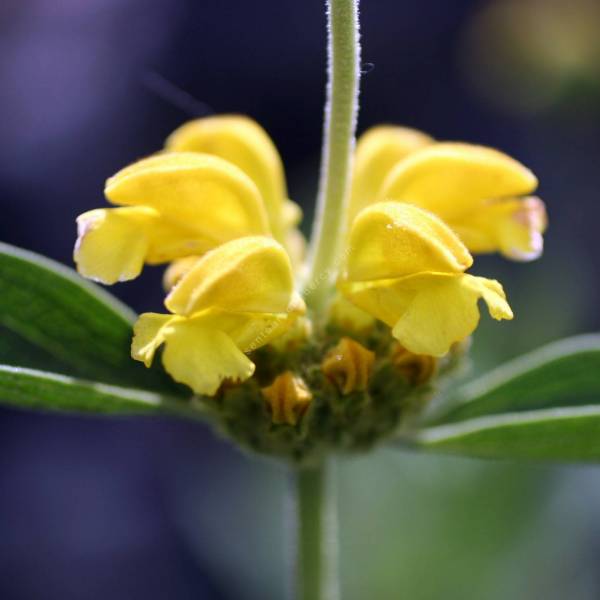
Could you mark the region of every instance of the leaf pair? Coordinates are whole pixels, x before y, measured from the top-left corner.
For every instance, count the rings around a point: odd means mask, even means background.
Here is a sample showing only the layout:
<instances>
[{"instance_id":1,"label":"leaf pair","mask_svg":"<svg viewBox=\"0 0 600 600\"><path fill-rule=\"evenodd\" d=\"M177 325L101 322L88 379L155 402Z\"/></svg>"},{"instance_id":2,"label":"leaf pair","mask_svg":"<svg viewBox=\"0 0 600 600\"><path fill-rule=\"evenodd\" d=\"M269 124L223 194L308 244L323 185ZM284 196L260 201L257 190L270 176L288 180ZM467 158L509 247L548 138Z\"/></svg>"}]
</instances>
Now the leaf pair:
<instances>
[{"instance_id":1,"label":"leaf pair","mask_svg":"<svg viewBox=\"0 0 600 600\"><path fill-rule=\"evenodd\" d=\"M430 426L420 431L409 441L420 449L493 458L593 461L600 460L600 335L582 335L554 343L515 360L462 387L449 404L450 408Z\"/></svg>"},{"instance_id":2,"label":"leaf pair","mask_svg":"<svg viewBox=\"0 0 600 600\"><path fill-rule=\"evenodd\" d=\"M0 243L0 362L0 402L31 408L102 413L155 413L195 415L199 412L190 410L181 388L175 384L159 369L149 371L130 358L130 347L135 314L109 294L84 280L71 270L40 256ZM47 367L64 374L49 373Z\"/></svg>"}]
</instances>

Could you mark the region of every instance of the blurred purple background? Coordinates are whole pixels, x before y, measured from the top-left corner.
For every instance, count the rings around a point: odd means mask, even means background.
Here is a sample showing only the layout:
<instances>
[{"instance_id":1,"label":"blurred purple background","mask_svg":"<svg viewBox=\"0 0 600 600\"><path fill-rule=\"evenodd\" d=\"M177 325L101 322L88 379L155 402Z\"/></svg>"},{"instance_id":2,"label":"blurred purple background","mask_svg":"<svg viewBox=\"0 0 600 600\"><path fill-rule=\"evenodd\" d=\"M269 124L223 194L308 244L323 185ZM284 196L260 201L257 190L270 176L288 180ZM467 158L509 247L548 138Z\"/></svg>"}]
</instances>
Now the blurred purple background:
<instances>
[{"instance_id":1,"label":"blurred purple background","mask_svg":"<svg viewBox=\"0 0 600 600\"><path fill-rule=\"evenodd\" d=\"M185 120L211 112L246 112L270 132L284 157L291 195L310 217L317 178L324 85L324 17L322 1L232 2L177 0L3 0L0 11L0 239L70 264L75 232L74 219L80 212L103 205L103 181L123 166L160 148L166 136ZM282 598L284 519L280 504L285 476L278 467L242 457L204 428L174 422L102 421L0 411L0 599L71 599L254 598L262 600ZM564 19L560 2L527 0L527 22L514 1L498 17L496 1L364 1L362 11L364 69L360 130L383 121L418 127L441 139L458 139L496 146L514 155L538 174L551 219L545 259L532 265L509 264L492 257L478 260L479 272L503 278L519 318L507 326L485 325L475 344L476 370L564 335L599 329L599 283L600 98L598 80L600 53L593 37L586 46L582 24L600 23L594 2L561 3L582 19ZM516 469L429 458L422 470L438 482L442 464L455 465L463 480L484 468L488 482L505 481L514 494L485 514L488 504L511 494L504 485L495 497L471 498L476 527L489 534L495 552L515 551L517 542L502 542L498 536L509 514L527 519L530 508L523 496L544 498L549 479L564 481L562 472ZM600 541L588 531L587 541L573 541L573 570L527 589L515 584L519 598L548 597L598 598L600 584L591 566ZM139 311L161 308L160 270L154 269L133 283L112 290ZM482 596L448 578L445 598L481 598L510 597L490 574ZM575 59L556 63L552 45L536 46L536 23L548 22L560 31L561 53ZM476 553L489 559L484 570L491 572L499 559L485 546L459 549L445 558L454 573ZM347 598L395 598L365 562L373 584ZM412 471L421 493L452 494L441 483L427 483ZM599 499L596 471L583 471L591 502ZM439 598L430 583L414 589L411 598ZM432 547L440 544L441 526L427 531ZM367 509L351 505L345 509L349 519ZM532 568L539 575L547 564L541 558ZM348 467L373 474L376 467ZM514 502L505 517L500 505ZM361 556L353 545L346 556ZM572 513L567 502L560 519ZM388 456L385 478L392 479Z\"/></svg>"}]
</instances>

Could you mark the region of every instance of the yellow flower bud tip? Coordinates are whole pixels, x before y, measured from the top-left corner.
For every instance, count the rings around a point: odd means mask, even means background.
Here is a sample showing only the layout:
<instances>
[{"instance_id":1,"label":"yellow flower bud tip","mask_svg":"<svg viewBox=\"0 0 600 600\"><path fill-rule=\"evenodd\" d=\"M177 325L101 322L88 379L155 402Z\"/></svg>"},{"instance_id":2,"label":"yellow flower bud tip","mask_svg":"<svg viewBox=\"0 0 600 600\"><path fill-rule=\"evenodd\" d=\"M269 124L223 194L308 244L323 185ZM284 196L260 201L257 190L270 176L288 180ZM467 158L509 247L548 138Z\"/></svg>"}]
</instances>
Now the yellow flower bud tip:
<instances>
[{"instance_id":1,"label":"yellow flower bud tip","mask_svg":"<svg viewBox=\"0 0 600 600\"><path fill-rule=\"evenodd\" d=\"M329 313L329 321L339 328L346 331L364 335L374 327L375 319L370 315L357 307L340 294L336 294L330 306Z\"/></svg>"},{"instance_id":2,"label":"yellow flower bud tip","mask_svg":"<svg viewBox=\"0 0 600 600\"><path fill-rule=\"evenodd\" d=\"M303 379L289 371L286 372L276 377L272 384L261 389L262 393L266 401L267 408L271 414L272 422L277 425L285 424L295 426L307 411L312 400L313 396Z\"/></svg>"},{"instance_id":3,"label":"yellow flower bud tip","mask_svg":"<svg viewBox=\"0 0 600 600\"><path fill-rule=\"evenodd\" d=\"M369 379L372 374L375 360L375 354L357 342L345 336L327 355L323 361L321 367L324 374L344 395L357 391L363 391L367 388Z\"/></svg>"},{"instance_id":4,"label":"yellow flower bud tip","mask_svg":"<svg viewBox=\"0 0 600 600\"><path fill-rule=\"evenodd\" d=\"M438 360L433 356L415 354L409 351L400 344L395 344L392 350L391 361L395 368L413 385L422 385L431 379L436 372Z\"/></svg>"},{"instance_id":5,"label":"yellow flower bud tip","mask_svg":"<svg viewBox=\"0 0 600 600\"><path fill-rule=\"evenodd\" d=\"M193 268L200 258L197 256L190 256L173 261L166 269L163 275L163 287L166 292L170 292L181 279Z\"/></svg>"},{"instance_id":6,"label":"yellow flower bud tip","mask_svg":"<svg viewBox=\"0 0 600 600\"><path fill-rule=\"evenodd\" d=\"M291 200L287 199L284 203L282 209L282 216L285 227L294 227L300 224L302 220L303 216L303 212L301 207L297 204Z\"/></svg>"}]
</instances>

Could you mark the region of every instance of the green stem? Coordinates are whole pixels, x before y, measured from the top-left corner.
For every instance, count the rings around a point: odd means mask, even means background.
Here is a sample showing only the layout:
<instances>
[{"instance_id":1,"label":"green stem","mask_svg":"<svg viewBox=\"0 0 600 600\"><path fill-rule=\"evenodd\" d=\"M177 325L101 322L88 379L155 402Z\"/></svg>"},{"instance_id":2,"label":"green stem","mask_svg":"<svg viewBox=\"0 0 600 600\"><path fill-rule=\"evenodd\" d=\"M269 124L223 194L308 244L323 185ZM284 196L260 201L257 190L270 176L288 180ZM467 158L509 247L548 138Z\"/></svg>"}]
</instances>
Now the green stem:
<instances>
[{"instance_id":1,"label":"green stem","mask_svg":"<svg viewBox=\"0 0 600 600\"><path fill-rule=\"evenodd\" d=\"M335 600L339 598L337 563L337 510L333 464L310 468L304 468L296 470L294 490L296 523L295 541L296 545L296 586L294 596L295 600Z\"/></svg>"},{"instance_id":2,"label":"green stem","mask_svg":"<svg viewBox=\"0 0 600 600\"><path fill-rule=\"evenodd\" d=\"M328 81L320 180L315 219L312 232L309 256L310 270L305 292L307 302L316 313L323 310L336 272L342 259L341 248L344 235L344 223L350 190L351 170L358 106L360 50L359 39L358 0L327 0L328 16Z\"/></svg>"}]
</instances>

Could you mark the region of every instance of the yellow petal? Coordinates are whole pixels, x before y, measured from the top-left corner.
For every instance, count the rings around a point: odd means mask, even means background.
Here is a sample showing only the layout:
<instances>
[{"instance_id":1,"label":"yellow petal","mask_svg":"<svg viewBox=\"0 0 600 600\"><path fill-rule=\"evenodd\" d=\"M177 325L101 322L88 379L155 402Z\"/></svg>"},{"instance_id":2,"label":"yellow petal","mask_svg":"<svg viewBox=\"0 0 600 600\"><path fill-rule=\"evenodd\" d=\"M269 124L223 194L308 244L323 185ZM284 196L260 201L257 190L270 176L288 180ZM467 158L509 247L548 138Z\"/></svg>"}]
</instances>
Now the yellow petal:
<instances>
[{"instance_id":1,"label":"yellow petal","mask_svg":"<svg viewBox=\"0 0 600 600\"><path fill-rule=\"evenodd\" d=\"M479 320L478 300L482 297L487 304L490 314L495 319L512 319L513 315L501 285L496 281L464 274L447 275L433 274L423 274L412 277L362 284L346 284L343 289L349 299L361 308L391 326L393 335L405 349L415 354L434 356L444 356L453 344L467 338L477 327Z\"/></svg>"},{"instance_id":2,"label":"yellow petal","mask_svg":"<svg viewBox=\"0 0 600 600\"><path fill-rule=\"evenodd\" d=\"M403 127L385 125L371 128L360 137L357 144L354 162L349 213L350 222L360 210L376 200L379 190L388 174L400 161L413 152L431 144L435 141L429 136L419 131Z\"/></svg>"},{"instance_id":3,"label":"yellow petal","mask_svg":"<svg viewBox=\"0 0 600 600\"><path fill-rule=\"evenodd\" d=\"M527 168L505 154L493 149L474 145L454 143L437 143L413 153L395 167L386 178L377 197L381 200L395 200L413 204L434 212L446 221L454 221L472 213L483 202L493 199L526 195L531 193L537 186L537 179Z\"/></svg>"},{"instance_id":4,"label":"yellow petal","mask_svg":"<svg viewBox=\"0 0 600 600\"><path fill-rule=\"evenodd\" d=\"M537 196L520 199L509 199L489 203L471 215L449 224L469 249L475 253L501 252L506 257L514 260L527 261L539 258L543 250L543 234L547 226L547 218L544 204Z\"/></svg>"},{"instance_id":5,"label":"yellow petal","mask_svg":"<svg viewBox=\"0 0 600 600\"><path fill-rule=\"evenodd\" d=\"M253 375L255 366L226 333L213 328L203 320L183 319L173 324L165 341L165 348L162 359L166 370L175 380L191 387L196 393L211 396L215 394L225 379L240 383Z\"/></svg>"},{"instance_id":6,"label":"yellow petal","mask_svg":"<svg viewBox=\"0 0 600 600\"><path fill-rule=\"evenodd\" d=\"M164 342L169 326L181 318L176 316L153 313L143 313L134 325L134 334L131 347L131 354L133 359L143 362L147 368L151 365L156 351Z\"/></svg>"},{"instance_id":7,"label":"yellow petal","mask_svg":"<svg viewBox=\"0 0 600 600\"><path fill-rule=\"evenodd\" d=\"M389 279L367 282L348 282L342 280L338 282L338 287L342 294L355 306L360 310L392 327L396 324L400 316L408 309L418 290L412 282L416 281L420 276L411 276L398 279Z\"/></svg>"},{"instance_id":8,"label":"yellow petal","mask_svg":"<svg viewBox=\"0 0 600 600\"><path fill-rule=\"evenodd\" d=\"M77 220L79 233L74 252L74 259L81 274L86 277L107 284L134 279L140 274L144 263L159 264L192 254L201 254L214 247L218 242L214 239L203 237L188 228L166 220L153 208L141 207L131 207L93 210L80 215Z\"/></svg>"},{"instance_id":9,"label":"yellow petal","mask_svg":"<svg viewBox=\"0 0 600 600\"><path fill-rule=\"evenodd\" d=\"M263 197L273 232L279 241L283 241L282 205L287 197L282 161L274 144L264 129L253 120L239 115L224 115L204 118L188 122L174 132L166 141L167 150L179 152L194 152L214 155L222 158L237 166L253 180Z\"/></svg>"},{"instance_id":10,"label":"yellow petal","mask_svg":"<svg viewBox=\"0 0 600 600\"><path fill-rule=\"evenodd\" d=\"M164 303L171 312L182 315L187 315L211 308L234 312L273 313L285 313L289 311L303 311L303 305L294 294L294 284L290 259L281 245L268 237L247 237L231 241L204 255L192 269L171 292Z\"/></svg>"},{"instance_id":11,"label":"yellow petal","mask_svg":"<svg viewBox=\"0 0 600 600\"><path fill-rule=\"evenodd\" d=\"M370 206L360 212L354 221L350 233L346 272L344 278L351 281L365 281L390 278L396 278L426 271L449 272L462 272L472 264L472 259L468 251L455 234L439 219L432 214L411 205L394 202L381 202Z\"/></svg>"},{"instance_id":12,"label":"yellow petal","mask_svg":"<svg viewBox=\"0 0 600 600\"><path fill-rule=\"evenodd\" d=\"M496 320L513 320L513 313L506 299L506 295L502 286L498 281L470 275L465 275L463 283L466 286L471 288L472 292L485 301L487 305L491 317Z\"/></svg>"},{"instance_id":13,"label":"yellow petal","mask_svg":"<svg viewBox=\"0 0 600 600\"><path fill-rule=\"evenodd\" d=\"M258 189L251 179L236 166L216 156L188 153L167 153L144 159L124 169L107 181L105 192L107 199L116 204L148 206L158 211L165 220L194 231L199 237L223 241L246 235L266 235L270 233L265 207Z\"/></svg>"},{"instance_id":14,"label":"yellow petal","mask_svg":"<svg viewBox=\"0 0 600 600\"><path fill-rule=\"evenodd\" d=\"M137 208L105 209L92 210L81 215L77 218L78 230L78 238L75 246L74 257L79 273L85 277L107 284L134 279L140 274L147 256L150 245L150 230L159 217L156 211L142 207Z\"/></svg>"},{"instance_id":15,"label":"yellow petal","mask_svg":"<svg viewBox=\"0 0 600 600\"><path fill-rule=\"evenodd\" d=\"M176 381L186 384L199 394L213 395L224 380L244 381L254 373L254 365L236 345L226 333L215 328L208 318L189 319L176 316L148 313L141 315L134 328L134 336L132 344L132 357L143 362L149 367L159 346L166 344L162 359L166 370Z\"/></svg>"},{"instance_id":16,"label":"yellow petal","mask_svg":"<svg viewBox=\"0 0 600 600\"><path fill-rule=\"evenodd\" d=\"M434 356L444 356L454 343L464 340L476 329L480 316L477 304L480 297L485 300L492 316L497 319L512 319L512 314L501 286L498 282L468 275L457 275L453 276L424 276L411 283L416 286L415 294L408 307L403 310L393 328L392 334L409 352ZM403 282L399 281L396 286L403 286Z\"/></svg>"},{"instance_id":17,"label":"yellow petal","mask_svg":"<svg viewBox=\"0 0 600 600\"><path fill-rule=\"evenodd\" d=\"M150 265L157 265L193 255L202 255L221 243L218 236L211 237L165 219L161 217L150 230L150 245L146 261Z\"/></svg>"},{"instance_id":18,"label":"yellow petal","mask_svg":"<svg viewBox=\"0 0 600 600\"><path fill-rule=\"evenodd\" d=\"M225 332L243 352L251 352L271 342L291 329L299 315L299 311L293 311L293 304L290 312L282 313L238 313L213 310L203 313L203 317L214 327Z\"/></svg>"}]
</instances>

